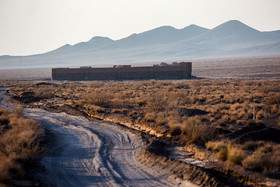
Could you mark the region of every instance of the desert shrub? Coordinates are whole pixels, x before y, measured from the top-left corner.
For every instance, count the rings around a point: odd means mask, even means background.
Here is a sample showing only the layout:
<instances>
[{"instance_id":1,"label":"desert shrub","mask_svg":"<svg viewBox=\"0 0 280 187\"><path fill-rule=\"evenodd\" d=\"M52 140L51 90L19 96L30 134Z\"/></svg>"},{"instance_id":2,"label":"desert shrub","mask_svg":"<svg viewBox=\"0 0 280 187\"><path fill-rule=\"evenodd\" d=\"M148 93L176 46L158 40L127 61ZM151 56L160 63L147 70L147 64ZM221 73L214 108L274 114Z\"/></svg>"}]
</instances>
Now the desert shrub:
<instances>
[{"instance_id":1,"label":"desert shrub","mask_svg":"<svg viewBox=\"0 0 280 187\"><path fill-rule=\"evenodd\" d=\"M134 102L128 99L123 100L119 100L111 99L113 100L109 100L111 101L109 102L104 103L101 105L106 106L106 105L112 108L116 108L120 109L124 108L126 109L130 109L134 108L135 104Z\"/></svg>"},{"instance_id":2,"label":"desert shrub","mask_svg":"<svg viewBox=\"0 0 280 187\"><path fill-rule=\"evenodd\" d=\"M216 156L219 161L225 161L230 165L241 165L243 160L247 156L245 152L240 145L233 144L229 142L225 141L210 141L206 143L206 148L211 150L215 150L217 151L217 155Z\"/></svg>"},{"instance_id":3,"label":"desert shrub","mask_svg":"<svg viewBox=\"0 0 280 187\"><path fill-rule=\"evenodd\" d=\"M266 114L267 113L263 110L259 110L261 111L257 111L256 115L256 119L259 120L265 118Z\"/></svg>"},{"instance_id":4,"label":"desert shrub","mask_svg":"<svg viewBox=\"0 0 280 187\"><path fill-rule=\"evenodd\" d=\"M183 124L182 130L184 133L186 137L187 141L188 144L195 143L197 143L203 145L208 141L214 138L215 134L215 130L210 126L206 124L201 122L200 118L197 118L193 117L195 118L190 118L185 120Z\"/></svg>"},{"instance_id":5,"label":"desert shrub","mask_svg":"<svg viewBox=\"0 0 280 187\"><path fill-rule=\"evenodd\" d=\"M186 101L187 99L184 93L180 92L176 92L178 93L169 93L166 97L165 99L167 100L166 107L165 105L167 111L168 110L175 110L179 109L179 107L184 105L184 104L188 102Z\"/></svg>"},{"instance_id":6,"label":"desert shrub","mask_svg":"<svg viewBox=\"0 0 280 187\"><path fill-rule=\"evenodd\" d=\"M221 117L221 122L228 122L230 120L229 115L225 114Z\"/></svg>"},{"instance_id":7,"label":"desert shrub","mask_svg":"<svg viewBox=\"0 0 280 187\"><path fill-rule=\"evenodd\" d=\"M227 103L231 103L231 104L235 102L234 97L230 94L228 94L224 96L223 101Z\"/></svg>"},{"instance_id":8,"label":"desert shrub","mask_svg":"<svg viewBox=\"0 0 280 187\"><path fill-rule=\"evenodd\" d=\"M242 164L245 168L259 171L272 172L279 172L280 170L280 146L278 145L267 143L265 145L260 147L251 155L246 158L242 161Z\"/></svg>"},{"instance_id":9,"label":"desert shrub","mask_svg":"<svg viewBox=\"0 0 280 187\"><path fill-rule=\"evenodd\" d=\"M250 141L242 145L238 144L232 144L231 142L221 141L210 141L206 143L206 148L208 149L217 151L216 158L220 161L226 162L229 165L241 165L248 169L259 171L272 172L272 173L280 171L280 145L273 143L269 143L261 141L257 142Z\"/></svg>"},{"instance_id":10,"label":"desert shrub","mask_svg":"<svg viewBox=\"0 0 280 187\"><path fill-rule=\"evenodd\" d=\"M20 163L25 163L33 160L36 156L41 150L40 143L44 134L44 130L41 125L40 125L34 120L26 119L21 116L22 112L17 112L17 113L0 110L2 111L0 118L4 116L7 117L9 129L3 132L0 136L0 184L4 183L8 184L10 180L24 177L25 174L24 169L22 164L19 164L18 160L20 160Z\"/></svg>"},{"instance_id":11,"label":"desert shrub","mask_svg":"<svg viewBox=\"0 0 280 187\"><path fill-rule=\"evenodd\" d=\"M228 143L224 141L209 141L205 143L205 145L208 150L218 150L222 147L226 147Z\"/></svg>"},{"instance_id":12,"label":"desert shrub","mask_svg":"<svg viewBox=\"0 0 280 187\"><path fill-rule=\"evenodd\" d=\"M235 111L239 109L242 109L243 106L241 104L237 103L230 105L230 109L231 111Z\"/></svg>"},{"instance_id":13,"label":"desert shrub","mask_svg":"<svg viewBox=\"0 0 280 187\"><path fill-rule=\"evenodd\" d=\"M100 91L95 91L91 93L90 93L88 97L89 104L92 104L98 106L103 106L109 104L111 96L108 93Z\"/></svg>"},{"instance_id":14,"label":"desert shrub","mask_svg":"<svg viewBox=\"0 0 280 187\"><path fill-rule=\"evenodd\" d=\"M238 147L231 146L231 144L229 144L227 148L228 149L227 162L228 164L233 165L241 165L243 160L245 157L246 156L244 151Z\"/></svg>"},{"instance_id":15,"label":"desert shrub","mask_svg":"<svg viewBox=\"0 0 280 187\"><path fill-rule=\"evenodd\" d=\"M219 161L226 161L228 157L228 142L222 141L208 141L205 145L208 150L213 150L218 151L216 156Z\"/></svg>"},{"instance_id":16,"label":"desert shrub","mask_svg":"<svg viewBox=\"0 0 280 187\"><path fill-rule=\"evenodd\" d=\"M164 95L160 94L158 95L155 94L154 96L153 94L151 98L147 100L147 108L149 111L158 112L164 111L167 105L167 100Z\"/></svg>"},{"instance_id":17,"label":"desert shrub","mask_svg":"<svg viewBox=\"0 0 280 187\"><path fill-rule=\"evenodd\" d=\"M270 84L263 84L260 89L260 90L266 94L268 93L275 92L280 92L279 80L277 81L271 81Z\"/></svg>"},{"instance_id":18,"label":"desert shrub","mask_svg":"<svg viewBox=\"0 0 280 187\"><path fill-rule=\"evenodd\" d=\"M40 87L36 89L34 93L34 97L37 97L43 99L49 99L54 97L53 90L52 88L46 87Z\"/></svg>"},{"instance_id":19,"label":"desert shrub","mask_svg":"<svg viewBox=\"0 0 280 187\"><path fill-rule=\"evenodd\" d=\"M248 114L246 109L242 108L244 109L239 109L237 112L237 118L240 119L247 119L248 118Z\"/></svg>"},{"instance_id":20,"label":"desert shrub","mask_svg":"<svg viewBox=\"0 0 280 187\"><path fill-rule=\"evenodd\" d=\"M105 113L106 112L105 108L98 106L94 105L92 105L88 107L88 110L93 113Z\"/></svg>"},{"instance_id":21,"label":"desert shrub","mask_svg":"<svg viewBox=\"0 0 280 187\"><path fill-rule=\"evenodd\" d=\"M226 146L223 146L218 149L219 150L217 154L217 159L220 161L226 161L228 157L228 150Z\"/></svg>"},{"instance_id":22,"label":"desert shrub","mask_svg":"<svg viewBox=\"0 0 280 187\"><path fill-rule=\"evenodd\" d=\"M265 101L267 104L272 105L277 104L275 105L280 106L280 93L271 93L266 97Z\"/></svg>"}]
</instances>

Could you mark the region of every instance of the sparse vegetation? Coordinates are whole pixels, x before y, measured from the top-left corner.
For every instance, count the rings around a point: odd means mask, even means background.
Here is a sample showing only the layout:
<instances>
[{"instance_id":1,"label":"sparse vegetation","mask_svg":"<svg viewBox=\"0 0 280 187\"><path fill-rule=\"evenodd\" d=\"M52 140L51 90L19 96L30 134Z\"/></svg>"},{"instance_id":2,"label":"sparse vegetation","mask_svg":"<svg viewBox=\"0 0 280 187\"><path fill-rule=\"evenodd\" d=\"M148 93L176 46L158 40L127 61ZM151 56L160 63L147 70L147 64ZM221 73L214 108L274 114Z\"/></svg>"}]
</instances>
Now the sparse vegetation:
<instances>
[{"instance_id":1,"label":"sparse vegetation","mask_svg":"<svg viewBox=\"0 0 280 187\"><path fill-rule=\"evenodd\" d=\"M10 112L1 108L0 109L0 186L5 184L8 185L12 185L11 181L15 179L21 179L25 177L25 170L27 165L33 162L36 157L42 148L39 144L43 141L44 129L37 122L31 119L25 119L22 115L22 109L15 109L14 111Z\"/></svg>"},{"instance_id":2,"label":"sparse vegetation","mask_svg":"<svg viewBox=\"0 0 280 187\"><path fill-rule=\"evenodd\" d=\"M215 137L215 129L208 124L203 122L202 121L200 118L191 118L185 120L182 128L184 133L185 133L185 138L187 139L187 143L189 144L193 143L197 143L202 145Z\"/></svg>"},{"instance_id":3,"label":"sparse vegetation","mask_svg":"<svg viewBox=\"0 0 280 187\"><path fill-rule=\"evenodd\" d=\"M116 122L147 127L166 137L171 137L172 141L182 145L199 144L214 152L217 159L231 166L239 165L251 170L271 172L279 172L279 146L280 140L277 135L280 131L279 127L280 109L279 101L280 87L280 79L253 79L217 79L215 80L146 81L118 82L78 82L54 84L36 84L28 82L21 83L9 90L14 95L13 99L22 102L47 109L60 108L67 105L71 109L82 111L88 114L102 119L109 118ZM272 150L265 153L261 150L270 145ZM35 93L45 93L49 97L41 96Z\"/></svg>"},{"instance_id":4,"label":"sparse vegetation","mask_svg":"<svg viewBox=\"0 0 280 187\"><path fill-rule=\"evenodd\" d=\"M206 145L207 149L216 150L217 152L217 159L221 161L226 161L230 165L240 165L248 169L265 172L276 173L280 172L280 145L276 143L267 142L261 141L253 141L247 142L243 144L234 144L229 142L221 141L215 142L208 142Z\"/></svg>"}]
</instances>

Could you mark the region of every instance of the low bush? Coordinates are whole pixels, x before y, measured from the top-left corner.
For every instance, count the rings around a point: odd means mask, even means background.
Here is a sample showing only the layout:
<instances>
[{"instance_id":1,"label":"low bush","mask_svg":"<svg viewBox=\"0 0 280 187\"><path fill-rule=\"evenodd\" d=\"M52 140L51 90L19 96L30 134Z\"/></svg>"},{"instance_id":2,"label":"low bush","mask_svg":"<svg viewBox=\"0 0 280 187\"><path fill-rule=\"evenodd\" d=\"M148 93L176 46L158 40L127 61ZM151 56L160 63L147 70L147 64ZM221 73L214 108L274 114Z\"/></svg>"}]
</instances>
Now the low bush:
<instances>
[{"instance_id":1,"label":"low bush","mask_svg":"<svg viewBox=\"0 0 280 187\"><path fill-rule=\"evenodd\" d=\"M161 94L157 95L154 95L150 98L147 100L147 110L153 112L159 112L164 111L167 105L167 97L166 99L164 95L160 95Z\"/></svg>"},{"instance_id":2,"label":"low bush","mask_svg":"<svg viewBox=\"0 0 280 187\"><path fill-rule=\"evenodd\" d=\"M97 106L103 106L109 104L110 99L110 95L108 93L99 91L95 91L95 92L90 93L88 97L88 99L89 103Z\"/></svg>"},{"instance_id":3,"label":"low bush","mask_svg":"<svg viewBox=\"0 0 280 187\"><path fill-rule=\"evenodd\" d=\"M280 106L280 93L272 93L268 94L268 95L265 101L268 105L272 105L277 104L275 105Z\"/></svg>"},{"instance_id":4,"label":"low bush","mask_svg":"<svg viewBox=\"0 0 280 187\"><path fill-rule=\"evenodd\" d=\"M242 161L242 164L245 168L259 171L272 172L272 173L280 171L280 158L279 149L280 149L279 145L272 149L278 148L278 153L275 153L276 150L271 150L271 153L268 153L262 152L259 150L264 148L262 147L261 147L251 155L246 158Z\"/></svg>"},{"instance_id":5,"label":"low bush","mask_svg":"<svg viewBox=\"0 0 280 187\"><path fill-rule=\"evenodd\" d=\"M185 120L183 124L182 131L186 134L187 144L196 143L203 145L208 141L214 138L215 136L215 129L209 125L205 124L206 123L201 122L200 118L197 118L193 117L195 118L190 118Z\"/></svg>"},{"instance_id":6,"label":"low bush","mask_svg":"<svg viewBox=\"0 0 280 187\"><path fill-rule=\"evenodd\" d=\"M34 97L37 97L41 99L49 99L54 97L54 95L51 87L49 87L43 88L45 87L41 87L37 89L36 90L34 93Z\"/></svg>"},{"instance_id":7,"label":"low bush","mask_svg":"<svg viewBox=\"0 0 280 187\"><path fill-rule=\"evenodd\" d=\"M223 146L218 149L219 151L217 154L217 159L220 161L226 161L228 157L228 150L226 146Z\"/></svg>"},{"instance_id":8,"label":"low bush","mask_svg":"<svg viewBox=\"0 0 280 187\"><path fill-rule=\"evenodd\" d=\"M246 156L245 152L241 149L238 147L228 147L227 163L230 165L242 165L242 162ZM231 145L230 143L229 146Z\"/></svg>"},{"instance_id":9,"label":"low bush","mask_svg":"<svg viewBox=\"0 0 280 187\"><path fill-rule=\"evenodd\" d=\"M240 165L248 169L259 171L263 171L272 173L276 173L280 171L280 145L275 143L270 143L261 141L257 142L250 141L242 145L238 144L233 144L229 142L222 141L218 141L214 142L210 141L206 143L206 148L212 150L216 150L217 154L216 156L219 161L225 162L229 165Z\"/></svg>"}]
</instances>

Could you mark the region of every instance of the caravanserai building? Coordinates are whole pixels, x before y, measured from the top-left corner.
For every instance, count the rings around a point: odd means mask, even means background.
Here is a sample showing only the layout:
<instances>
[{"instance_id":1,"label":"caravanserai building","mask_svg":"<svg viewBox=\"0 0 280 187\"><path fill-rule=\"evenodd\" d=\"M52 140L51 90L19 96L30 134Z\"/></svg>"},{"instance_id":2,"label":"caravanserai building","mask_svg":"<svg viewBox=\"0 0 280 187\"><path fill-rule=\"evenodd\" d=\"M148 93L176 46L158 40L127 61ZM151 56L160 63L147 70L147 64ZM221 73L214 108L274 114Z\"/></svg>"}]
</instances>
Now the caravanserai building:
<instances>
[{"instance_id":1,"label":"caravanserai building","mask_svg":"<svg viewBox=\"0 0 280 187\"><path fill-rule=\"evenodd\" d=\"M153 79L157 80L178 79L190 79L192 71L192 62L182 62L178 63L174 62L172 64L162 63L158 65L139 67L131 67L131 65L116 65L111 68L95 68L91 67L69 68L52 68L52 80L59 80L80 81L93 81L114 80L118 81L127 80L146 80Z\"/></svg>"}]
</instances>

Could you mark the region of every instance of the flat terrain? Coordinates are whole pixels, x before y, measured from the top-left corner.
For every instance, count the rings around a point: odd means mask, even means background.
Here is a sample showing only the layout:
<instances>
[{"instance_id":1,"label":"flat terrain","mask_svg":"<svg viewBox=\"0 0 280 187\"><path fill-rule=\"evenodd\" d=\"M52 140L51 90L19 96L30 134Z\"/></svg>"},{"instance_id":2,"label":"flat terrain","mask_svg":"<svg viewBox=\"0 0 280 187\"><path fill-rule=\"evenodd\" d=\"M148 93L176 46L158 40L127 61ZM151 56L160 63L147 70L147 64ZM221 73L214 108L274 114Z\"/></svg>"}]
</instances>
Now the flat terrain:
<instances>
[{"instance_id":1,"label":"flat terrain","mask_svg":"<svg viewBox=\"0 0 280 187\"><path fill-rule=\"evenodd\" d=\"M183 61L193 61L193 76L211 78L237 77L280 77L280 56L270 56L268 57L251 57L237 58L211 59L193 60L189 60L187 59ZM51 68L39 68L37 69L0 69L0 80L51 80ZM135 66L150 65L160 63L158 62L154 62L152 63L140 63Z\"/></svg>"},{"instance_id":2,"label":"flat terrain","mask_svg":"<svg viewBox=\"0 0 280 187\"><path fill-rule=\"evenodd\" d=\"M280 77L280 56L275 56L273 57L256 57L232 58L216 59L194 60L193 63L193 75L198 77L215 78L231 78L246 77L250 78L267 77Z\"/></svg>"},{"instance_id":3,"label":"flat terrain","mask_svg":"<svg viewBox=\"0 0 280 187\"><path fill-rule=\"evenodd\" d=\"M41 68L37 69L36 68L32 69L0 69L0 80L46 80L44 79L50 80L51 78L51 68Z\"/></svg>"}]
</instances>

